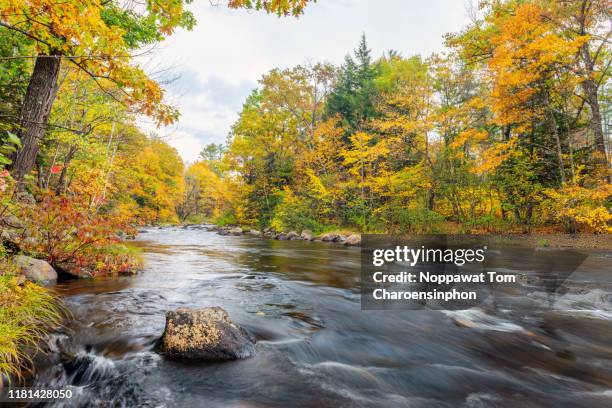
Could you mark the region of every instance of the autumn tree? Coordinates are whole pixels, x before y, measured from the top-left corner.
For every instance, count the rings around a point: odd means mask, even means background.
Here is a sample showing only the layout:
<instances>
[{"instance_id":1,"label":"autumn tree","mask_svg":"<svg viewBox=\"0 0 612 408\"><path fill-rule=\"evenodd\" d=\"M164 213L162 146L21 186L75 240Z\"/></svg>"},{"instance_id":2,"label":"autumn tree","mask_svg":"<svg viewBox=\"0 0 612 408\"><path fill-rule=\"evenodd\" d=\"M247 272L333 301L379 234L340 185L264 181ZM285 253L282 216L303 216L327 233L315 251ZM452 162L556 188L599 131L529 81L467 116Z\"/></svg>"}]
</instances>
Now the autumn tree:
<instances>
[{"instance_id":1,"label":"autumn tree","mask_svg":"<svg viewBox=\"0 0 612 408\"><path fill-rule=\"evenodd\" d=\"M17 152L13 165L13 174L22 189L24 178L33 167L58 88L58 79L62 60L74 65L95 80L98 85L128 106L132 111L153 117L158 124L166 124L175 120L179 113L173 108L163 103L163 90L158 84L147 76L133 61L132 50L163 39L178 27L191 28L194 24L193 16L184 7L192 0L147 0L141 5L130 2L91 0L57 2L50 0L35 1L23 0L1 0L0 5L0 26L18 33L33 41L36 54L34 65L22 106L18 125L22 148ZM306 5L307 0L275 1L230 0L228 6L234 8L255 8L283 15L299 15Z\"/></svg>"},{"instance_id":2,"label":"autumn tree","mask_svg":"<svg viewBox=\"0 0 612 408\"><path fill-rule=\"evenodd\" d=\"M602 91L609 82L610 76L610 59L609 41L612 34L612 27L610 23L612 6L609 0L563 0L552 2L538 2L545 11L543 18L553 24L558 32L569 40L580 44L578 51L574 54L575 60L572 68L580 84L581 96L583 100L588 106L590 111L589 126L600 162L609 167L608 153L606 149L608 136L603 132L603 118L601 104Z\"/></svg>"}]
</instances>

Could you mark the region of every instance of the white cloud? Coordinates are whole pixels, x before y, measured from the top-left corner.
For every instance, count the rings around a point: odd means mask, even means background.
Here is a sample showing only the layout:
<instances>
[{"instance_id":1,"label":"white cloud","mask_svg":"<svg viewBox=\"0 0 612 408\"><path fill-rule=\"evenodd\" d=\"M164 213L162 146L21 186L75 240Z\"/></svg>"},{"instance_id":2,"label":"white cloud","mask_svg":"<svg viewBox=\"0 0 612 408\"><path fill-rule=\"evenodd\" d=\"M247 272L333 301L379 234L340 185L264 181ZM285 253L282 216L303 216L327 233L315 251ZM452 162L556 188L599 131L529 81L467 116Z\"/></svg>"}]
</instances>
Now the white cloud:
<instances>
[{"instance_id":1,"label":"white cloud","mask_svg":"<svg viewBox=\"0 0 612 408\"><path fill-rule=\"evenodd\" d=\"M181 130L177 130L164 137L164 140L177 149L186 163L197 161L199 153L204 146L203 141L192 134Z\"/></svg>"},{"instance_id":2,"label":"white cloud","mask_svg":"<svg viewBox=\"0 0 612 408\"><path fill-rule=\"evenodd\" d=\"M362 32L366 34L368 42L375 58L391 48L407 56L418 54L426 55L443 50L443 34L460 30L468 21L464 2L457 0L431 0L427 2L398 0L321 0L309 5L301 18L279 18L258 12L239 10L230 10L223 6L212 6L206 1L195 2L191 7L199 23L192 32L179 31L157 49L147 65L159 67L174 67L169 76L179 74L180 78L167 87L169 100L179 108L182 115L178 124L157 133L168 135L185 160L193 160L198 154L193 151L211 142L220 143L224 142L242 104L261 76L274 67L289 67L309 61L327 61L338 64L357 46Z\"/></svg>"}]
</instances>

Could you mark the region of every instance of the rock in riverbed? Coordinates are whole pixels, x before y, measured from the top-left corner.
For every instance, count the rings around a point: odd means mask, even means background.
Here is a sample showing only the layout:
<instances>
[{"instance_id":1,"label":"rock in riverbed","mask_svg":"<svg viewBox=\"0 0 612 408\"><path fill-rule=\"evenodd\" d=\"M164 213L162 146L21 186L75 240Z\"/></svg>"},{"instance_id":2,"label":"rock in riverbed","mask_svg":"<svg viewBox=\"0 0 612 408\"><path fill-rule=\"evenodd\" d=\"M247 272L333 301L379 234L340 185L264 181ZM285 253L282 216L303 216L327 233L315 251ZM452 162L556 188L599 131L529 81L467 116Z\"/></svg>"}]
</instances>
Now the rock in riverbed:
<instances>
[{"instance_id":1,"label":"rock in riverbed","mask_svg":"<svg viewBox=\"0 0 612 408\"><path fill-rule=\"evenodd\" d=\"M238 236L243 234L243 232L242 228L238 227L234 227L236 228L232 228L229 232L231 235Z\"/></svg>"},{"instance_id":2,"label":"rock in riverbed","mask_svg":"<svg viewBox=\"0 0 612 408\"><path fill-rule=\"evenodd\" d=\"M255 353L255 339L244 329L235 324L224 309L216 306L202 309L181 308L166 313L166 325L161 342L161 352L169 358L219 361L240 359L252 357Z\"/></svg>"},{"instance_id":3,"label":"rock in riverbed","mask_svg":"<svg viewBox=\"0 0 612 408\"><path fill-rule=\"evenodd\" d=\"M299 239L300 236L295 231L291 231L287 233L287 240L295 240Z\"/></svg>"},{"instance_id":4,"label":"rock in riverbed","mask_svg":"<svg viewBox=\"0 0 612 408\"><path fill-rule=\"evenodd\" d=\"M326 233L320 237L321 241L326 242L340 242L341 240L341 235L334 233Z\"/></svg>"},{"instance_id":5,"label":"rock in riverbed","mask_svg":"<svg viewBox=\"0 0 612 408\"><path fill-rule=\"evenodd\" d=\"M310 241L314 240L314 236L311 230L303 230L300 236L302 240Z\"/></svg>"},{"instance_id":6,"label":"rock in riverbed","mask_svg":"<svg viewBox=\"0 0 612 408\"><path fill-rule=\"evenodd\" d=\"M358 234L353 234L349 236L348 236L344 242L344 245L351 246L359 246L361 243L361 236Z\"/></svg>"},{"instance_id":7,"label":"rock in riverbed","mask_svg":"<svg viewBox=\"0 0 612 408\"><path fill-rule=\"evenodd\" d=\"M19 267L20 271L28 280L38 282L46 282L44 283L52 282L57 280L57 273L50 264L43 260L37 259L22 255L14 257L15 264Z\"/></svg>"}]
</instances>

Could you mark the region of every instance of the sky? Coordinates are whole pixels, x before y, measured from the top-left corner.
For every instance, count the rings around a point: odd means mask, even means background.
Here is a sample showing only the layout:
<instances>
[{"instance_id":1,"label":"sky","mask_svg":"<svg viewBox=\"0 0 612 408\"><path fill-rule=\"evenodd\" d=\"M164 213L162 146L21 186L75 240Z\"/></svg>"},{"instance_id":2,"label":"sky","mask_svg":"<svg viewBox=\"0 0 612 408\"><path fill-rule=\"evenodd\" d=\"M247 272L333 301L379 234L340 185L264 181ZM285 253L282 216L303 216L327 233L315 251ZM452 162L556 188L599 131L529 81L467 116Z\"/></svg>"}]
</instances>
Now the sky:
<instances>
[{"instance_id":1,"label":"sky","mask_svg":"<svg viewBox=\"0 0 612 408\"><path fill-rule=\"evenodd\" d=\"M425 56L444 50L443 34L459 31L469 22L467 0L320 0L309 5L300 18L282 18L255 11L231 10L222 5L215 5L215 0L199 0L188 6L197 19L197 26L191 31L180 30L149 53L143 65L152 75L161 81L167 93L167 100L181 111L179 123L158 130L144 118L140 125L146 130L153 130L176 148L185 162L194 162L203 147L210 143L224 143L243 103L263 74L274 68L287 68L310 62L327 61L339 66L346 55L356 48L364 32L374 59L391 49L398 51L404 56L419 54Z\"/></svg>"}]
</instances>

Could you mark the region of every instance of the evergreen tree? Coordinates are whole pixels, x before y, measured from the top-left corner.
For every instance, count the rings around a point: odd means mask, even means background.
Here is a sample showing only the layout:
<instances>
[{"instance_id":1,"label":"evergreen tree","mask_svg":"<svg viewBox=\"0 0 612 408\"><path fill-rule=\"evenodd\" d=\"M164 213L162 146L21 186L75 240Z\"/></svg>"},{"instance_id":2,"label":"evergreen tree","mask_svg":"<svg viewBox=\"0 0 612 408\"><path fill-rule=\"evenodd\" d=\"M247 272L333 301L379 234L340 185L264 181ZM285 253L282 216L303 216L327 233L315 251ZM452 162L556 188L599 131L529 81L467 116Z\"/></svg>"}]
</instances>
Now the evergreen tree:
<instances>
[{"instance_id":1,"label":"evergreen tree","mask_svg":"<svg viewBox=\"0 0 612 408\"><path fill-rule=\"evenodd\" d=\"M341 68L336 84L328 99L326 109L327 117L339 115L345 127L352 132L360 129L361 124L376 116L374 104L377 93L374 81L377 75L377 68L372 64L371 53L367 46L365 35L363 33L359 46L354 52L354 59L349 55L345 56L345 61Z\"/></svg>"}]
</instances>

